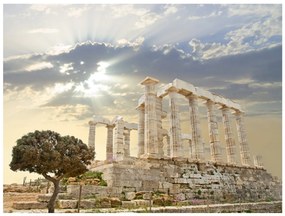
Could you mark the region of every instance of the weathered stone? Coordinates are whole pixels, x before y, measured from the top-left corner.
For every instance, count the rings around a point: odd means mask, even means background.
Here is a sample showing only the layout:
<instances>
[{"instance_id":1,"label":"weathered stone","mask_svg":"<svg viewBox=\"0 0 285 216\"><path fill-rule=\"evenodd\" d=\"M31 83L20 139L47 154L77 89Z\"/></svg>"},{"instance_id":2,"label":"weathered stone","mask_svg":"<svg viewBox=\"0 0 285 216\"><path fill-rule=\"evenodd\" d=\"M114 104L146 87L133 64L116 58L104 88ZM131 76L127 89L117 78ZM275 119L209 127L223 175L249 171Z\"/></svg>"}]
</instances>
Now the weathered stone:
<instances>
[{"instance_id":1,"label":"weathered stone","mask_svg":"<svg viewBox=\"0 0 285 216\"><path fill-rule=\"evenodd\" d=\"M59 200L58 203L58 207L61 209L73 209L77 207L77 202L78 204L77 200Z\"/></svg>"},{"instance_id":2,"label":"weathered stone","mask_svg":"<svg viewBox=\"0 0 285 216\"><path fill-rule=\"evenodd\" d=\"M13 203L12 208L19 210L23 210L38 209L43 209L47 208L47 203L41 202L15 202L17 203Z\"/></svg>"},{"instance_id":3,"label":"weathered stone","mask_svg":"<svg viewBox=\"0 0 285 216\"><path fill-rule=\"evenodd\" d=\"M125 194L125 198L130 201L131 200L133 200L135 198L136 194L135 192L126 192Z\"/></svg>"},{"instance_id":4,"label":"weathered stone","mask_svg":"<svg viewBox=\"0 0 285 216\"><path fill-rule=\"evenodd\" d=\"M120 207L122 205L122 201L118 198L110 198L111 206L113 208Z\"/></svg>"},{"instance_id":5,"label":"weathered stone","mask_svg":"<svg viewBox=\"0 0 285 216\"><path fill-rule=\"evenodd\" d=\"M127 208L127 209L131 208L135 208L136 206L136 202L132 201L122 201L122 208Z\"/></svg>"},{"instance_id":6,"label":"weathered stone","mask_svg":"<svg viewBox=\"0 0 285 216\"><path fill-rule=\"evenodd\" d=\"M93 199L88 200L84 199L85 200L81 200L80 204L80 208L87 209L91 209L96 207L96 201Z\"/></svg>"}]
</instances>

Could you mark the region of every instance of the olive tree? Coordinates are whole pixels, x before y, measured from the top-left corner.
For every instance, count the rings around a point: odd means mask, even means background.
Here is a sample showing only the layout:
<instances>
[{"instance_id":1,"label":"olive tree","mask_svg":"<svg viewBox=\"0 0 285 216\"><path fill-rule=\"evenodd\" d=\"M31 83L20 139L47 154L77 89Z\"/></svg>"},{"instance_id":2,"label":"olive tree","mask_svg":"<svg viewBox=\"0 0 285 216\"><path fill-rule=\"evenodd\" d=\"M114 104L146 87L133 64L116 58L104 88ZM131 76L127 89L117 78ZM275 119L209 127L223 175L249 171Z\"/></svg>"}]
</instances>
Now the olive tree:
<instances>
[{"instance_id":1,"label":"olive tree","mask_svg":"<svg viewBox=\"0 0 285 216\"><path fill-rule=\"evenodd\" d=\"M87 171L87 165L89 165L94 158L94 149L90 148L79 139L72 136L62 136L58 133L49 130L45 131L40 131L36 130L35 132L31 132L17 140L17 145L13 147L12 154L12 160L10 164L11 170L16 171L18 170L23 171L27 171L40 174L44 176L44 178L52 182L54 186L54 190L48 204L48 213L54 213L55 203L59 190L59 184L61 179L65 177L73 177L81 174Z\"/></svg>"}]
</instances>

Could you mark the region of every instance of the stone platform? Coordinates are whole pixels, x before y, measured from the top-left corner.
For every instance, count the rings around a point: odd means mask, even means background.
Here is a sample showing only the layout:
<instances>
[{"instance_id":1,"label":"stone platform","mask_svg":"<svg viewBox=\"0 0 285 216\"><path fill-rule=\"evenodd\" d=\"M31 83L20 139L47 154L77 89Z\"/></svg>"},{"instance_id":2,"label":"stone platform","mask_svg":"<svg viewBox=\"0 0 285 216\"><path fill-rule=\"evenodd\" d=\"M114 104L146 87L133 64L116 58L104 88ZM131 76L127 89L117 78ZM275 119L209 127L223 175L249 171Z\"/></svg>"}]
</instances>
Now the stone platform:
<instances>
[{"instance_id":1,"label":"stone platform","mask_svg":"<svg viewBox=\"0 0 285 216\"><path fill-rule=\"evenodd\" d=\"M208 199L218 201L226 201L233 202L238 201L281 200L281 183L270 175L264 168L237 166L231 166L227 164L217 163L205 163L194 161L189 161L186 159L145 159L131 158L125 160L113 162L98 162L92 165L91 170L96 171L103 172L103 177L107 184L108 196L119 197L123 194L141 191L151 191L154 193L165 193L173 196L175 200L179 201L195 199Z\"/></svg>"}]
</instances>

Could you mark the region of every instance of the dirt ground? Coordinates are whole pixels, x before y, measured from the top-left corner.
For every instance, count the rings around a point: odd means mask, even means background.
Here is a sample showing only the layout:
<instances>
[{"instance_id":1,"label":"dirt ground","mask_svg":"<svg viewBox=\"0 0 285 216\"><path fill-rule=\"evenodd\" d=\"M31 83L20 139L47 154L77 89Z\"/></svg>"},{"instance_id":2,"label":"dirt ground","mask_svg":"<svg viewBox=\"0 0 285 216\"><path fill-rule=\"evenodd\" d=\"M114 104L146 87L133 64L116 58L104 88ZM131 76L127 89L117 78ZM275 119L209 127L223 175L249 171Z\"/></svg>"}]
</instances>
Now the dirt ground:
<instances>
[{"instance_id":1,"label":"dirt ground","mask_svg":"<svg viewBox=\"0 0 285 216\"><path fill-rule=\"evenodd\" d=\"M12 206L14 202L27 201L36 201L39 194L40 193L24 193L10 192L7 192L3 193L3 211L6 213L11 212L13 211Z\"/></svg>"}]
</instances>

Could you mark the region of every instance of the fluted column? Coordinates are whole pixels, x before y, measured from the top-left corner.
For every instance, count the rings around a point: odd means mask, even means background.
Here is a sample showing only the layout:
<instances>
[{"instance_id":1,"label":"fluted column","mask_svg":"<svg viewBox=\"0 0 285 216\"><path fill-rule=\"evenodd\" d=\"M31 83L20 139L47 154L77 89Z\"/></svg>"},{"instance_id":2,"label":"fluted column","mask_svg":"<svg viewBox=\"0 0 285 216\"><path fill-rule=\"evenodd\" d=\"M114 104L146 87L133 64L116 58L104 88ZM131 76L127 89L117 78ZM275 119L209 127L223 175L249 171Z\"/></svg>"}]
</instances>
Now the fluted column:
<instances>
[{"instance_id":1,"label":"fluted column","mask_svg":"<svg viewBox=\"0 0 285 216\"><path fill-rule=\"evenodd\" d=\"M223 107L221 108L222 112L222 115L224 127L225 133L226 149L227 159L227 163L232 164L236 164L236 147L234 138L231 127L229 115L229 108L227 107Z\"/></svg>"},{"instance_id":2,"label":"fluted column","mask_svg":"<svg viewBox=\"0 0 285 216\"><path fill-rule=\"evenodd\" d=\"M156 100L157 96L156 89L156 85L159 81L153 78L147 77L146 79L141 82L141 84L145 86L145 139L145 144L144 157L158 157L158 134L157 126L156 105Z\"/></svg>"},{"instance_id":3,"label":"fluted column","mask_svg":"<svg viewBox=\"0 0 285 216\"><path fill-rule=\"evenodd\" d=\"M96 127L96 123L92 122L94 121L89 121L89 131L88 144L89 148L93 148L94 150L95 153L95 143Z\"/></svg>"},{"instance_id":4,"label":"fluted column","mask_svg":"<svg viewBox=\"0 0 285 216\"><path fill-rule=\"evenodd\" d=\"M179 110L177 104L177 93L175 88L171 87L168 91L169 98L170 116L170 131L169 129L170 135L170 157L181 157L182 155L182 145L181 132L180 125Z\"/></svg>"},{"instance_id":5,"label":"fluted column","mask_svg":"<svg viewBox=\"0 0 285 216\"><path fill-rule=\"evenodd\" d=\"M130 129L125 129L124 132L124 157L129 157L130 155Z\"/></svg>"},{"instance_id":6,"label":"fluted column","mask_svg":"<svg viewBox=\"0 0 285 216\"><path fill-rule=\"evenodd\" d=\"M247 137L245 129L243 115L241 112L237 111L235 114L236 118L236 123L237 127L238 137L240 145L240 152L241 160L241 164L245 166L250 166L250 155L249 148L247 140Z\"/></svg>"},{"instance_id":7,"label":"fluted column","mask_svg":"<svg viewBox=\"0 0 285 216\"><path fill-rule=\"evenodd\" d=\"M116 161L123 160L124 158L124 134L123 136L124 130L124 121L122 119L118 119L116 122L116 124L114 132L114 144L113 159Z\"/></svg>"},{"instance_id":8,"label":"fluted column","mask_svg":"<svg viewBox=\"0 0 285 216\"><path fill-rule=\"evenodd\" d=\"M163 158L164 154L163 149L163 142L162 125L162 99L161 97L157 97L156 100L156 113L157 125L158 141L158 157Z\"/></svg>"},{"instance_id":9,"label":"fluted column","mask_svg":"<svg viewBox=\"0 0 285 216\"><path fill-rule=\"evenodd\" d=\"M166 137L166 154L164 154L168 157L170 157L171 152L170 141L170 137L168 134Z\"/></svg>"},{"instance_id":10,"label":"fluted column","mask_svg":"<svg viewBox=\"0 0 285 216\"><path fill-rule=\"evenodd\" d=\"M193 158L197 160L204 160L204 152L201 133L200 127L200 123L198 105L198 98L197 96L192 94L193 95L191 95L187 97L189 100L189 107L190 119L192 131L192 145L194 145L194 149L193 147L192 150Z\"/></svg>"},{"instance_id":11,"label":"fluted column","mask_svg":"<svg viewBox=\"0 0 285 216\"><path fill-rule=\"evenodd\" d=\"M256 155L253 157L254 161L254 166L259 167L263 167L262 158L262 156L260 155Z\"/></svg>"},{"instance_id":12,"label":"fluted column","mask_svg":"<svg viewBox=\"0 0 285 216\"><path fill-rule=\"evenodd\" d=\"M107 136L106 151L106 160L109 161L113 161L113 131L114 125L108 125L106 126L107 130Z\"/></svg>"},{"instance_id":13,"label":"fluted column","mask_svg":"<svg viewBox=\"0 0 285 216\"><path fill-rule=\"evenodd\" d=\"M137 156L140 157L144 154L144 145L145 141L144 140L145 136L144 132L145 124L145 108L144 104L138 107L137 108L139 116L138 133L138 152Z\"/></svg>"},{"instance_id":14,"label":"fluted column","mask_svg":"<svg viewBox=\"0 0 285 216\"><path fill-rule=\"evenodd\" d=\"M207 100L206 104L208 111L207 110L208 122L209 134L210 140L210 144L211 160L214 162L220 162L222 161L221 154L221 148L219 138L218 129L218 125L217 118L215 112L215 105L213 101L209 100Z\"/></svg>"}]
</instances>

